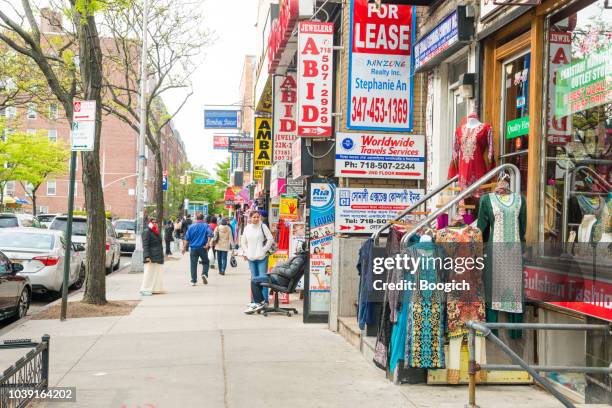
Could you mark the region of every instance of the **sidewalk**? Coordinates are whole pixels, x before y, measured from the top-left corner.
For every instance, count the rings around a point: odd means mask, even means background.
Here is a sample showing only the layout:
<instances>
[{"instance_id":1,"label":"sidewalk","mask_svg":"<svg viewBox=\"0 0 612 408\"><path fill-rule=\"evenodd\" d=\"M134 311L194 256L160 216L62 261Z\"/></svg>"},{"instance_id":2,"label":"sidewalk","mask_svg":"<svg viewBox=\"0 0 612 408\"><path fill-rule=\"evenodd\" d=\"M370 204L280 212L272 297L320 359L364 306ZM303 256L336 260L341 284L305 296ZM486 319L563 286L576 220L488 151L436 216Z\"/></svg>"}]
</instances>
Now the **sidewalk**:
<instances>
[{"instance_id":1,"label":"sidewalk","mask_svg":"<svg viewBox=\"0 0 612 408\"><path fill-rule=\"evenodd\" d=\"M329 331L325 325L304 325L301 314L290 318L282 315L243 315L249 295L249 273L245 263L240 260L238 268L228 268L227 276L219 276L216 270L211 270L209 284L191 287L188 276L188 256L166 263L165 281L167 294L143 298L129 316L74 319L61 323L57 320L27 321L1 337L5 339L26 338L39 339L44 333L51 334L51 386L76 386L78 403L58 403L42 405L56 407L123 407L127 408L194 407L253 408L300 407L463 407L467 397L467 387L396 386L341 337ZM478 387L478 401L481 407L556 407L561 406L548 395L531 387ZM108 298L114 300L139 299L137 294L142 274L128 274L126 269L107 278ZM0 360L1 367L6 367L16 359L3 351ZM294 305L301 304L295 297Z\"/></svg>"}]
</instances>

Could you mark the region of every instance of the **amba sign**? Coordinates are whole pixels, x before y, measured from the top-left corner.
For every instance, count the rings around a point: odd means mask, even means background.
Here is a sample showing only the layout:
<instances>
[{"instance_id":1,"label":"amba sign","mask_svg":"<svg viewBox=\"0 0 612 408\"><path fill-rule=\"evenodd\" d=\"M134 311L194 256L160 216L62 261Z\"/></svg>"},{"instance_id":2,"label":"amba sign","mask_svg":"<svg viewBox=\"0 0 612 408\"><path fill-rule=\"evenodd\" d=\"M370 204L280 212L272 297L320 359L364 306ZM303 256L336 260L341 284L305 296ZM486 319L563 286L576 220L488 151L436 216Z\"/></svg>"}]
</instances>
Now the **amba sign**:
<instances>
[{"instance_id":1,"label":"amba sign","mask_svg":"<svg viewBox=\"0 0 612 408\"><path fill-rule=\"evenodd\" d=\"M261 180L263 177L263 169L271 165L272 147L272 133L270 119L268 118L255 118L254 158L253 175L253 180Z\"/></svg>"}]
</instances>

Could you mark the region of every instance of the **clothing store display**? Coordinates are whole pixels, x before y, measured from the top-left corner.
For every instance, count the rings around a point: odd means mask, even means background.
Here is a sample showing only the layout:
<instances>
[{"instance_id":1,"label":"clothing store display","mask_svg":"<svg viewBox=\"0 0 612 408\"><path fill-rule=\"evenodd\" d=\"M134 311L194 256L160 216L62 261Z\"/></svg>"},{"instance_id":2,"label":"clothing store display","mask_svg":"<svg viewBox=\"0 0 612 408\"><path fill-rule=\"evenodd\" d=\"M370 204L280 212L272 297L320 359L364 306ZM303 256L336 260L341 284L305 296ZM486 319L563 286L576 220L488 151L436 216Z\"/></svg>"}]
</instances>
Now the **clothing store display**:
<instances>
[{"instance_id":1,"label":"clothing store display","mask_svg":"<svg viewBox=\"0 0 612 408\"><path fill-rule=\"evenodd\" d=\"M396 227L392 227L388 236L387 239L385 254L388 258L393 257L400 252L400 242L405 232L404 230ZM399 305L400 299L402 295L402 291L392 290L394 291L388 291L387 299L390 315L390 321L394 324L397 320L397 314L401 306ZM390 283L399 284L403 278L404 274L403 269L397 268L392 268L388 273L387 282Z\"/></svg>"},{"instance_id":2,"label":"clothing store display","mask_svg":"<svg viewBox=\"0 0 612 408\"><path fill-rule=\"evenodd\" d=\"M459 187L465 188L478 180L493 168L494 153L493 132L491 125L479 122L475 114L472 114L462 120L460 125L455 131L454 145L452 159L448 174L449 179L459 175L458 183ZM482 195L482 191L477 191L472 195L475 197Z\"/></svg>"},{"instance_id":3,"label":"clothing store display","mask_svg":"<svg viewBox=\"0 0 612 408\"><path fill-rule=\"evenodd\" d=\"M523 281L522 244L525 239L526 209L525 200L517 193L502 195L491 193L481 197L478 221L478 227L483 233L485 241L489 243L488 248L486 281L487 285L487 295L490 295L491 309L515 313L521 313L523 309Z\"/></svg>"},{"instance_id":4,"label":"clothing store display","mask_svg":"<svg viewBox=\"0 0 612 408\"><path fill-rule=\"evenodd\" d=\"M374 241L372 238L368 238L362 245L359 251L359 257L357 265L357 268L360 278L358 290L358 316L357 316L359 327L361 330L365 329L366 324L371 324L375 321L374 304L368 301L369 292L368 288L372 288L373 282L373 253Z\"/></svg>"},{"instance_id":5,"label":"clothing store display","mask_svg":"<svg viewBox=\"0 0 612 408\"><path fill-rule=\"evenodd\" d=\"M605 206L604 206L602 214L602 234L601 238L599 242L612 242L612 192L608 194Z\"/></svg>"},{"instance_id":6,"label":"clothing store display","mask_svg":"<svg viewBox=\"0 0 612 408\"><path fill-rule=\"evenodd\" d=\"M598 220L597 219L596 215L592 214L586 214L583 218L578 230L578 242L583 243L588 243L593 241L593 236L594 228Z\"/></svg>"}]
</instances>

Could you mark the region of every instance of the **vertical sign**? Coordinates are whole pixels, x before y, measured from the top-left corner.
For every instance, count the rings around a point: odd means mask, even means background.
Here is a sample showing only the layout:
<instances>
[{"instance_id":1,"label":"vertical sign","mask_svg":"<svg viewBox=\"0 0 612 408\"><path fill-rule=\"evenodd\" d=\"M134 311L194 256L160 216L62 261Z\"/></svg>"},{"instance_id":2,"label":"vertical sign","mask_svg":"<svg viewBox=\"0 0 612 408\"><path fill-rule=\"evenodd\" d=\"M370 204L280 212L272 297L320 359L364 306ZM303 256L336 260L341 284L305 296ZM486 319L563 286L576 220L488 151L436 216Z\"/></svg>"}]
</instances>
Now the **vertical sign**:
<instances>
[{"instance_id":1,"label":"vertical sign","mask_svg":"<svg viewBox=\"0 0 612 408\"><path fill-rule=\"evenodd\" d=\"M312 183L310 193L310 257L309 284L310 312L319 313L325 313L329 312L332 265L332 241L335 229L335 185L328 183Z\"/></svg>"},{"instance_id":2,"label":"vertical sign","mask_svg":"<svg viewBox=\"0 0 612 408\"><path fill-rule=\"evenodd\" d=\"M73 103L73 121L71 133L71 151L94 151L95 135L96 101L75 101Z\"/></svg>"},{"instance_id":3,"label":"vertical sign","mask_svg":"<svg viewBox=\"0 0 612 408\"><path fill-rule=\"evenodd\" d=\"M167 191L168 189L168 171L166 170L164 170L162 174L162 189L163 191Z\"/></svg>"},{"instance_id":4,"label":"vertical sign","mask_svg":"<svg viewBox=\"0 0 612 408\"><path fill-rule=\"evenodd\" d=\"M412 130L413 94L413 69L411 52L415 31L415 10L412 6L383 4L377 12L375 4L366 0L351 0L351 29L350 36L348 118L347 125L348 129L402 131Z\"/></svg>"},{"instance_id":5,"label":"vertical sign","mask_svg":"<svg viewBox=\"0 0 612 408\"><path fill-rule=\"evenodd\" d=\"M297 86L295 73L287 73L285 77L279 76L274 76L274 125L273 148L273 161L291 161L291 146L296 137L297 131L297 127L295 117L297 98Z\"/></svg>"},{"instance_id":6,"label":"vertical sign","mask_svg":"<svg viewBox=\"0 0 612 408\"><path fill-rule=\"evenodd\" d=\"M270 120L271 119L259 117L255 119L255 128L254 151L253 180L256 181L263 179L263 169L271 165L272 143L272 134Z\"/></svg>"},{"instance_id":7,"label":"vertical sign","mask_svg":"<svg viewBox=\"0 0 612 408\"><path fill-rule=\"evenodd\" d=\"M333 63L333 23L303 21L299 23L298 46L298 136L303 137L332 137L332 132L332 105Z\"/></svg>"}]
</instances>

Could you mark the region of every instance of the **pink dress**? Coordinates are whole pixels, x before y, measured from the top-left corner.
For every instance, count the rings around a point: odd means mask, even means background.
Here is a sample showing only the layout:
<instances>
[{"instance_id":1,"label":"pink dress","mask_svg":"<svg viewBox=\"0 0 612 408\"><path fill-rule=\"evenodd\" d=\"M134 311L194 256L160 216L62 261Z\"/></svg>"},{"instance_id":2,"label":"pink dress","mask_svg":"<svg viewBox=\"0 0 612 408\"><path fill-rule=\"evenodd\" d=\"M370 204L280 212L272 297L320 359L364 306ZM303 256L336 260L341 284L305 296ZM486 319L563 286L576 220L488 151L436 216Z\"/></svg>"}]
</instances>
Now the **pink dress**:
<instances>
[{"instance_id":1,"label":"pink dress","mask_svg":"<svg viewBox=\"0 0 612 408\"><path fill-rule=\"evenodd\" d=\"M448 179L452 178L457 175L459 176L458 183L459 187L464 188L471 185L493 168L494 158L493 135L492 127L488 124L484 124L471 128L466 126L466 120L464 119L460 127L456 128L454 146L452 159L448 173ZM487 166L484 159L485 149L486 151L490 166ZM482 195L482 191L478 191L474 193L475 198Z\"/></svg>"}]
</instances>

